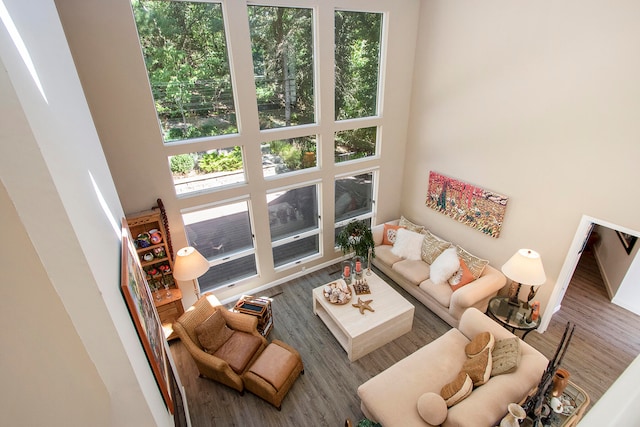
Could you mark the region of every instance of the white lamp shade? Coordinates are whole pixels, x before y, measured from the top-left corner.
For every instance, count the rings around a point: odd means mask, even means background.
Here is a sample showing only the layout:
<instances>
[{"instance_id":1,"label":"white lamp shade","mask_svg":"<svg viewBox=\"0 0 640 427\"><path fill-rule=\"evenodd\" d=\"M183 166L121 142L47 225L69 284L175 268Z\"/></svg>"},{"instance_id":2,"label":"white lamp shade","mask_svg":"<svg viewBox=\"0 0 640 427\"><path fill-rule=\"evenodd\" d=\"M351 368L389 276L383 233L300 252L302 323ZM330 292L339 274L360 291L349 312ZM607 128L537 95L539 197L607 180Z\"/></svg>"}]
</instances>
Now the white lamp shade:
<instances>
[{"instance_id":1,"label":"white lamp shade","mask_svg":"<svg viewBox=\"0 0 640 427\"><path fill-rule=\"evenodd\" d=\"M177 252L174 267L173 275L176 280L185 281L193 280L201 276L209 270L209 263L194 247L186 247L181 249Z\"/></svg>"},{"instance_id":2,"label":"white lamp shade","mask_svg":"<svg viewBox=\"0 0 640 427\"><path fill-rule=\"evenodd\" d=\"M504 274L510 279L521 284L535 286L544 284L546 277L539 253L530 249L520 249L503 265L501 269Z\"/></svg>"}]
</instances>

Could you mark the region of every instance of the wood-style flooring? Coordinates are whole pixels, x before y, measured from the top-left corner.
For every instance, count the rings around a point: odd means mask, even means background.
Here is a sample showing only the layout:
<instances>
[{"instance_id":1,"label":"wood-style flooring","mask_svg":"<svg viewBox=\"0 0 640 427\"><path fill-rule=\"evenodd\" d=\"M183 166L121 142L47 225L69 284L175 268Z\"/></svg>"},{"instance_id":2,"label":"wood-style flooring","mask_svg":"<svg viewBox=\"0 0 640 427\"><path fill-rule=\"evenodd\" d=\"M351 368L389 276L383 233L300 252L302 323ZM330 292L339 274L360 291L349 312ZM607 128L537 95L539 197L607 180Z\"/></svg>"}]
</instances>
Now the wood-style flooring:
<instances>
[{"instance_id":1,"label":"wood-style flooring","mask_svg":"<svg viewBox=\"0 0 640 427\"><path fill-rule=\"evenodd\" d=\"M305 374L298 379L283 402L281 412L247 391L243 397L236 391L207 379L200 378L195 364L179 340L174 340L170 346L186 395L192 427L221 426L344 426L346 417L355 422L363 417L356 391L358 386L370 378L446 332L451 327L382 274L377 273L416 307L412 331L354 362L349 362L345 352L319 318L312 313L311 289L340 277L337 264L265 291L262 295L273 297L274 328L268 338L283 340L298 349L305 365ZM571 372L572 379L589 393L592 402L596 401L640 352L640 343L636 334L640 325L640 318L610 303L603 286L592 255L584 254L563 302L562 309L555 315L546 334L530 333L526 340L548 357L552 356L566 324L570 319L577 325L575 334L562 366Z\"/></svg>"}]
</instances>

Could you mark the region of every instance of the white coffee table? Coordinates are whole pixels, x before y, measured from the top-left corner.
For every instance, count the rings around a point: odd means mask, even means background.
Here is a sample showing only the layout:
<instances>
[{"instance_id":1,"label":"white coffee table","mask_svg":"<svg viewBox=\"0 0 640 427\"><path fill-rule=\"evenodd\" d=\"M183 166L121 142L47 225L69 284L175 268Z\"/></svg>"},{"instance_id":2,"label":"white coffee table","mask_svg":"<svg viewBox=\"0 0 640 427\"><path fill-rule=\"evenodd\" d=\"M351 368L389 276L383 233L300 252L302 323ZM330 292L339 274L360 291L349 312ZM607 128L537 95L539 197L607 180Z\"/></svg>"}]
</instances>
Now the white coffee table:
<instances>
[{"instance_id":1,"label":"white coffee table","mask_svg":"<svg viewBox=\"0 0 640 427\"><path fill-rule=\"evenodd\" d=\"M313 311L326 325L347 353L349 360L354 361L389 342L411 331L415 307L373 272L370 276L365 275L371 294L356 295L351 285L352 297L349 303L342 305L332 304L323 295L323 285L313 289ZM363 300L373 300L370 305L374 312L366 310L361 314L359 309L351 305L357 302L359 296Z\"/></svg>"}]
</instances>

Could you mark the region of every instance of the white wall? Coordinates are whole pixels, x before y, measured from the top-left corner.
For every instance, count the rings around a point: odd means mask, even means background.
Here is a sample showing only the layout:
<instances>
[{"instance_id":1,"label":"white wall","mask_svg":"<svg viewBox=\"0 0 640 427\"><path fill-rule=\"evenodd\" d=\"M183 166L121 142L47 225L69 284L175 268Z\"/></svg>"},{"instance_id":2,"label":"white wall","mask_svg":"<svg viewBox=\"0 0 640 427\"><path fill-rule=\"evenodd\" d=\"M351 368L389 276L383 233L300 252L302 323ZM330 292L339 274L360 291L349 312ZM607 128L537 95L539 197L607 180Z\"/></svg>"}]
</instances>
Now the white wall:
<instances>
[{"instance_id":1,"label":"white wall","mask_svg":"<svg viewBox=\"0 0 640 427\"><path fill-rule=\"evenodd\" d=\"M533 248L541 254L548 280L537 295L545 309L582 216L588 215L640 231L639 203L632 190L634 183L640 181L640 169L634 165L640 154L640 123L633 113L640 109L640 58L636 53L640 48L640 3L630 0L612 3L599 0L558 2L550 1L527 1L515 3L503 0L476 2L468 0L422 2L408 142L402 208L405 215L426 224L443 236L486 258L499 268L518 248ZM494 239L427 208L424 204L430 169L510 196L501 236Z\"/></svg>"},{"instance_id":2,"label":"white wall","mask_svg":"<svg viewBox=\"0 0 640 427\"><path fill-rule=\"evenodd\" d=\"M164 405L120 292L120 242L118 232L119 221L123 214L81 88L53 1L23 2L16 0L4 0L0 33L0 201L2 246L0 259L6 287L1 304L4 316L2 361L0 365L5 393L0 401L3 422L12 425L97 425L111 426L173 425L172 418Z\"/></svg>"}]
</instances>

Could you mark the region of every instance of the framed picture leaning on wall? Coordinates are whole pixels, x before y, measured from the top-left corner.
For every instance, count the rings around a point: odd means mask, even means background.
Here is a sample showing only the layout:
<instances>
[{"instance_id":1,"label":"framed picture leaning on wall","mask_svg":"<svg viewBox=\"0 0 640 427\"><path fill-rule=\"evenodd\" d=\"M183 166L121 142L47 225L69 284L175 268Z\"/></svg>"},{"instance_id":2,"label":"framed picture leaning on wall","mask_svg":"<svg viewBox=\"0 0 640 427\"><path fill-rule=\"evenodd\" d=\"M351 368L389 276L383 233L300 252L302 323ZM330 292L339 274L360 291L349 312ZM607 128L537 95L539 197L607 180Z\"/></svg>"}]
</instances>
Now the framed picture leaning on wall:
<instances>
[{"instance_id":1,"label":"framed picture leaning on wall","mask_svg":"<svg viewBox=\"0 0 640 427\"><path fill-rule=\"evenodd\" d=\"M161 323L154 305L152 296L146 281L145 274L142 269L138 255L132 241L126 222L123 220L122 235L122 250L121 289L142 345L166 405L170 413L174 414L173 401L170 393L169 372L170 368L166 352L165 340Z\"/></svg>"}]
</instances>

